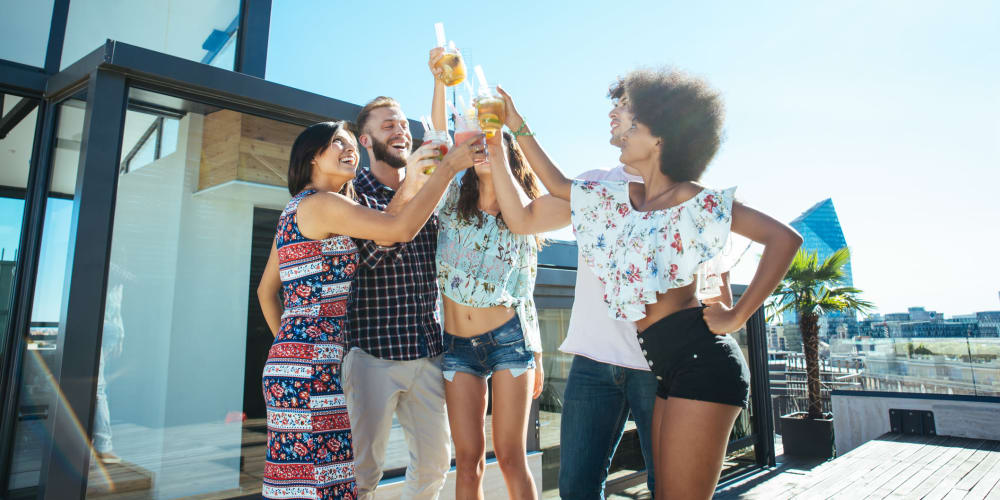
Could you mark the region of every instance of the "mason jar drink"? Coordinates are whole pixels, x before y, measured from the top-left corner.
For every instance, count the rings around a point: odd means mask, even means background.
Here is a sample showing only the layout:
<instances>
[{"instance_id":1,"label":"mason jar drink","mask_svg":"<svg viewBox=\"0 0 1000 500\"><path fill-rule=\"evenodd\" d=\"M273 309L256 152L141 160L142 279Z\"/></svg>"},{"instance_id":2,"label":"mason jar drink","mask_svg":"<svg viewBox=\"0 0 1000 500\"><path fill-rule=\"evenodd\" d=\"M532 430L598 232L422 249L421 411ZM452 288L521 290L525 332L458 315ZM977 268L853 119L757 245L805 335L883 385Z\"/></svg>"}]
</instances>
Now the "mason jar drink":
<instances>
[{"instance_id":1,"label":"mason jar drink","mask_svg":"<svg viewBox=\"0 0 1000 500\"><path fill-rule=\"evenodd\" d=\"M434 144L439 153L436 159L441 160L446 155L451 145L450 138L446 130L425 130L423 138L423 145ZM433 173L436 167L430 167L424 170L425 174L429 175Z\"/></svg>"},{"instance_id":2,"label":"mason jar drink","mask_svg":"<svg viewBox=\"0 0 1000 500\"><path fill-rule=\"evenodd\" d=\"M502 129L505 121L505 102L494 86L480 89L480 94L475 99L475 105L477 112L477 117L481 130L485 133L487 137L492 137Z\"/></svg>"},{"instance_id":3,"label":"mason jar drink","mask_svg":"<svg viewBox=\"0 0 1000 500\"><path fill-rule=\"evenodd\" d=\"M440 68L442 71L438 77L441 82L450 87L462 83L466 78L466 66L461 53L451 45L444 49L444 55L435 63L435 68Z\"/></svg>"}]
</instances>

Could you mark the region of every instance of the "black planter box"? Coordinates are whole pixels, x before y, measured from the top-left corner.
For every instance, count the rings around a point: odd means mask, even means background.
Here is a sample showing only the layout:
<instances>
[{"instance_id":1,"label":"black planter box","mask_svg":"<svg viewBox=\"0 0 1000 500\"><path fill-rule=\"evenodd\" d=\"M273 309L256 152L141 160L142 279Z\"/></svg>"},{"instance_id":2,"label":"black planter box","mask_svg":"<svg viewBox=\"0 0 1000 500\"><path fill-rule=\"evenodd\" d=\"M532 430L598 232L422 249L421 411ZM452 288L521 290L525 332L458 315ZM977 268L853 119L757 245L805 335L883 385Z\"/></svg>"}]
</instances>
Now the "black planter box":
<instances>
[{"instance_id":1,"label":"black planter box","mask_svg":"<svg viewBox=\"0 0 1000 500\"><path fill-rule=\"evenodd\" d=\"M799 412L780 417L782 442L785 454L791 456L822 458L833 458L834 452L833 418L821 419L809 419L799 418L806 412Z\"/></svg>"}]
</instances>

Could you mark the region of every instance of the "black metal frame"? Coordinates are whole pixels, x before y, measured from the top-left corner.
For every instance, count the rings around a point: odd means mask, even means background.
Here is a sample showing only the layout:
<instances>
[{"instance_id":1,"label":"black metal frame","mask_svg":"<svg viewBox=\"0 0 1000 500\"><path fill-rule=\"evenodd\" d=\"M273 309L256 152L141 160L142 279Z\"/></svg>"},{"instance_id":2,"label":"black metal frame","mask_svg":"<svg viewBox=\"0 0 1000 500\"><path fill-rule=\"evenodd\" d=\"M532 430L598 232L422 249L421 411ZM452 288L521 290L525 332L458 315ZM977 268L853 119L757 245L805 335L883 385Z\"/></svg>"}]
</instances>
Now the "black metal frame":
<instances>
[{"instance_id":1,"label":"black metal frame","mask_svg":"<svg viewBox=\"0 0 1000 500\"><path fill-rule=\"evenodd\" d=\"M128 91L125 77L118 73L95 68L90 75L70 233L70 245L55 364L52 368L54 378L58 381L63 403L53 408L49 429L52 437L47 450L43 453L42 478L38 493L43 499L85 498L87 473L90 463L90 439L93 425L108 268L110 264L111 243L120 153Z\"/></svg>"}]
</instances>

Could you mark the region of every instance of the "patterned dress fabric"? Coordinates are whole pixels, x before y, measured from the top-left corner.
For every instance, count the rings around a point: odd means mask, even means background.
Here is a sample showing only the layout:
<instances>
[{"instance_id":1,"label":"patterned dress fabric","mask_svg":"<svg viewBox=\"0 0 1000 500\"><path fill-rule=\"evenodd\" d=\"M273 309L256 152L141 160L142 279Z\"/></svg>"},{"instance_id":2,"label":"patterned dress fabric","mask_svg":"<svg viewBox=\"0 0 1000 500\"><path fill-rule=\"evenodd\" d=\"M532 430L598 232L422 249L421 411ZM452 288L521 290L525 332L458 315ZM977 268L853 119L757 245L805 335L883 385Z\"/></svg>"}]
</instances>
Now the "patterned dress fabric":
<instances>
[{"instance_id":1,"label":"patterned dress fabric","mask_svg":"<svg viewBox=\"0 0 1000 500\"><path fill-rule=\"evenodd\" d=\"M734 188L720 191L706 188L685 202L666 209L642 212L632 209L627 182L575 180L571 192L572 223L577 239L580 256L594 272L604 286L604 298L610 318L634 321L645 317L645 305L656 302L657 293L689 285L694 281L696 273L711 273L716 280L720 269L718 262L729 243Z\"/></svg>"},{"instance_id":2,"label":"patterned dress fabric","mask_svg":"<svg viewBox=\"0 0 1000 500\"><path fill-rule=\"evenodd\" d=\"M534 352L543 351L533 294L537 271L538 246L534 235L521 235L511 232L504 223L491 215L484 212L485 222L480 226L476 220L467 221L462 219L457 209L460 192L460 178L455 178L439 206L438 216L440 223L436 258L438 283L442 294L460 304L482 308L500 305L513 308L519 317L527 349Z\"/></svg>"},{"instance_id":3,"label":"patterned dress fabric","mask_svg":"<svg viewBox=\"0 0 1000 500\"><path fill-rule=\"evenodd\" d=\"M299 202L314 192L310 190L294 196L279 218L276 239L284 309L280 329L269 352L263 375L263 388L267 411L268 444L262 492L264 498L285 499L338 499L353 500L356 496L351 429L341 381L341 362L345 354L345 315L351 286L358 262L358 251L352 239L343 235L321 240L311 240L304 237L297 226L296 215Z\"/></svg>"}]
</instances>

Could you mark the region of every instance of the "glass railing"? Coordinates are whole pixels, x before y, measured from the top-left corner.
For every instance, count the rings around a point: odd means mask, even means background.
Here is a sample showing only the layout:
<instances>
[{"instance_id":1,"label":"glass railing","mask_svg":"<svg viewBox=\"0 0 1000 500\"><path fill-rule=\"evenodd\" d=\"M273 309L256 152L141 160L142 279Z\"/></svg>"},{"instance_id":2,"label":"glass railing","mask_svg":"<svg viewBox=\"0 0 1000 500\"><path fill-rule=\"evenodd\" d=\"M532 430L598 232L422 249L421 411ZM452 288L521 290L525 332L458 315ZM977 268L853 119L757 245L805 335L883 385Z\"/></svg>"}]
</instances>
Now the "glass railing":
<instances>
[{"instance_id":1,"label":"glass railing","mask_svg":"<svg viewBox=\"0 0 1000 500\"><path fill-rule=\"evenodd\" d=\"M832 371L823 383L830 389L991 396L1000 396L1000 338L955 337L951 338L934 338L836 339L831 341L829 354L823 362L829 366L846 368Z\"/></svg>"}]
</instances>

